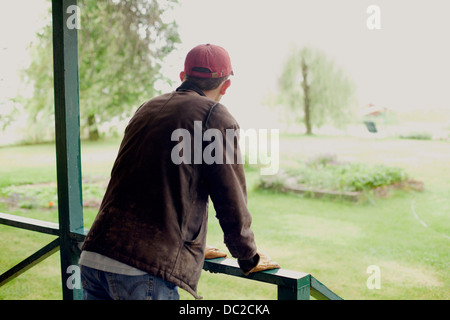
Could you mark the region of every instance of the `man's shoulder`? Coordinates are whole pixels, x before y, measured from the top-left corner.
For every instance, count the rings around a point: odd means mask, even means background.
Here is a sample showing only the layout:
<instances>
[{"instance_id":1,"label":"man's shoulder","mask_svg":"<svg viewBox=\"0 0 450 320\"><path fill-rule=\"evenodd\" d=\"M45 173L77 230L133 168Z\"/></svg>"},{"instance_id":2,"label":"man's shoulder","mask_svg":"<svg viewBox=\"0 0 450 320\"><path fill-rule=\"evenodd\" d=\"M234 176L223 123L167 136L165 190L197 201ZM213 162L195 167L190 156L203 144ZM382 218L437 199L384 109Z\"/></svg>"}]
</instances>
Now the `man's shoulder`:
<instances>
[{"instance_id":1,"label":"man's shoulder","mask_svg":"<svg viewBox=\"0 0 450 320\"><path fill-rule=\"evenodd\" d=\"M225 129L230 128L238 128L239 126L236 120L229 110L224 105L220 103L216 103L211 109L206 122L206 127L209 128Z\"/></svg>"},{"instance_id":2,"label":"man's shoulder","mask_svg":"<svg viewBox=\"0 0 450 320\"><path fill-rule=\"evenodd\" d=\"M236 120L227 108L222 104L206 97L197 94L182 92L183 93L174 92L170 93L167 93L154 97L143 104L140 109L151 110L167 103L171 106L171 111L180 116L179 109L181 108L184 112L182 113L185 118L192 118L205 117L205 124L206 128L215 128L219 129L236 128L239 126Z\"/></svg>"},{"instance_id":3,"label":"man's shoulder","mask_svg":"<svg viewBox=\"0 0 450 320\"><path fill-rule=\"evenodd\" d=\"M173 95L173 91L172 93L166 93L150 98L146 103L145 101L144 105L149 104L161 102L166 101Z\"/></svg>"}]
</instances>

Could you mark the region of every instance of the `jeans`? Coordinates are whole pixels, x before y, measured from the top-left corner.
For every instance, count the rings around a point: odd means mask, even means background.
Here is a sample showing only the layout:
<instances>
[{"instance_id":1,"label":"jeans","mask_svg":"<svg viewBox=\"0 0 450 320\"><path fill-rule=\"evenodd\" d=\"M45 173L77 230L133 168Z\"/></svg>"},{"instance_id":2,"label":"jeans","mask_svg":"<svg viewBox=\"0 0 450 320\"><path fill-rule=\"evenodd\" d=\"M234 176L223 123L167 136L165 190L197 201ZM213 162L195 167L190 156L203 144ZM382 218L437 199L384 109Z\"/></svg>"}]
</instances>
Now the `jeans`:
<instances>
[{"instance_id":1,"label":"jeans","mask_svg":"<svg viewBox=\"0 0 450 320\"><path fill-rule=\"evenodd\" d=\"M84 266L81 266L81 280L83 288L83 300L179 300L178 287L175 285L160 278L148 274L137 276L130 276L102 271Z\"/></svg>"}]
</instances>

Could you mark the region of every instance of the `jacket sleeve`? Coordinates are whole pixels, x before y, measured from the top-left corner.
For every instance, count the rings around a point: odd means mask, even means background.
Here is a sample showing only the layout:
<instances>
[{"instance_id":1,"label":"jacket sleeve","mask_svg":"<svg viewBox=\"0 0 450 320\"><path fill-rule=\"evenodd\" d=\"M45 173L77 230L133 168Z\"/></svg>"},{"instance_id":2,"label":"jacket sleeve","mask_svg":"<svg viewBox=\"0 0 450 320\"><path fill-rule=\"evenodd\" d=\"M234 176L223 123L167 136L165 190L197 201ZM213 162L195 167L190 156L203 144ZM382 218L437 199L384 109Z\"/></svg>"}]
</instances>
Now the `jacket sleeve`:
<instances>
[{"instance_id":1,"label":"jacket sleeve","mask_svg":"<svg viewBox=\"0 0 450 320\"><path fill-rule=\"evenodd\" d=\"M255 258L257 248L251 228L252 217L247 207L247 196L245 176L242 161L239 161L237 155L240 155L239 142L237 138L227 139L226 129L221 129L223 141L219 145L223 146L223 159L222 163L214 163L207 165L204 164L204 176L207 182L209 193L215 209L218 220L224 233L224 241L233 257L242 260L251 260ZM232 149L234 157L227 163L226 158ZM239 130L238 124L235 124L227 129Z\"/></svg>"}]
</instances>

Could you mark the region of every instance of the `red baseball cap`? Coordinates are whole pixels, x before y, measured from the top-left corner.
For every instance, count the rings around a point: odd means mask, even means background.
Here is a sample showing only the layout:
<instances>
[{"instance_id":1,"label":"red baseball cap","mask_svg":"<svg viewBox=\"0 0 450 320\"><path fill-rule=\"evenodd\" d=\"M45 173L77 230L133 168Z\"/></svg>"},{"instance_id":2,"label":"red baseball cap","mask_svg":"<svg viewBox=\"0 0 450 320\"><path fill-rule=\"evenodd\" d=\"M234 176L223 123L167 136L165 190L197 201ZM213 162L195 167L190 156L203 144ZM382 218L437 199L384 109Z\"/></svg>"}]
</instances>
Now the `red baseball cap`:
<instances>
[{"instance_id":1,"label":"red baseball cap","mask_svg":"<svg viewBox=\"0 0 450 320\"><path fill-rule=\"evenodd\" d=\"M219 46L211 44L207 44L203 45L199 45L193 48L187 55L185 61L185 68L184 70L186 75L201 78L219 78L234 74L232 69L230 57L225 49Z\"/></svg>"}]
</instances>

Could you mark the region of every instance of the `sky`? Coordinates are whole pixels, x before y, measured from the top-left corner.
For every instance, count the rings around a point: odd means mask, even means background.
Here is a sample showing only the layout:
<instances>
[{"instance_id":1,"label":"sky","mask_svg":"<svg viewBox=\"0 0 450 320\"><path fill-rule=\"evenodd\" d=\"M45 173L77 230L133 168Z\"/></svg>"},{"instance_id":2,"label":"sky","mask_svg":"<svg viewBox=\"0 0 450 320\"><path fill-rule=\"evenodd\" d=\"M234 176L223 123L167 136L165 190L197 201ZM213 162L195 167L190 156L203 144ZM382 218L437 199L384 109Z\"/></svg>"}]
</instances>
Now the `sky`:
<instances>
[{"instance_id":1,"label":"sky","mask_svg":"<svg viewBox=\"0 0 450 320\"><path fill-rule=\"evenodd\" d=\"M30 42L34 37L38 29L44 25L46 20L44 14L48 7L45 1L41 0L15 0L0 0L0 103L6 98L14 97L18 89L20 80L18 74L18 68L28 63L28 55L26 49Z\"/></svg>"},{"instance_id":2,"label":"sky","mask_svg":"<svg viewBox=\"0 0 450 320\"><path fill-rule=\"evenodd\" d=\"M232 85L222 102L234 112L237 118L249 125L268 126L274 118L262 105L269 92L277 91L277 82L286 59L292 47L310 46L323 51L339 65L355 83L359 104L364 106L370 103L399 111L444 108L450 109L449 89L450 81L450 0L279 0L275 1L261 0L179 0L180 4L173 11L166 14L166 18L173 18L177 22L182 43L167 59L163 70L169 78L176 80L183 67L184 57L191 48L202 43L211 43L223 46L230 54L235 74L232 78ZM26 63L25 46L44 22L45 0L0 0L0 80L0 100L16 92L18 84L17 67ZM371 5L378 5L381 29L370 30L367 26L367 21L371 16L366 9ZM81 27L89 27L89 22L84 20L81 12ZM5 108L5 104L0 103L0 108ZM174 89L163 87L164 91Z\"/></svg>"},{"instance_id":3,"label":"sky","mask_svg":"<svg viewBox=\"0 0 450 320\"><path fill-rule=\"evenodd\" d=\"M432 108L450 108L450 100L448 95L450 67L450 1L444 0L419 1L409 0L382 1L378 0L279 0L275 1L237 0L220 1L202 0L183 1L176 20L180 25L180 32L185 51L199 43L211 42L224 46L230 53L235 73L229 99L235 93L236 99L232 102L246 101L246 106L254 104L258 109L258 101L270 90L276 90L277 82L291 47L311 46L323 51L347 72L356 84L359 104L363 106L371 103L397 110ZM375 3L380 9L380 30L369 30L366 23L369 16L367 8Z\"/></svg>"}]
</instances>

